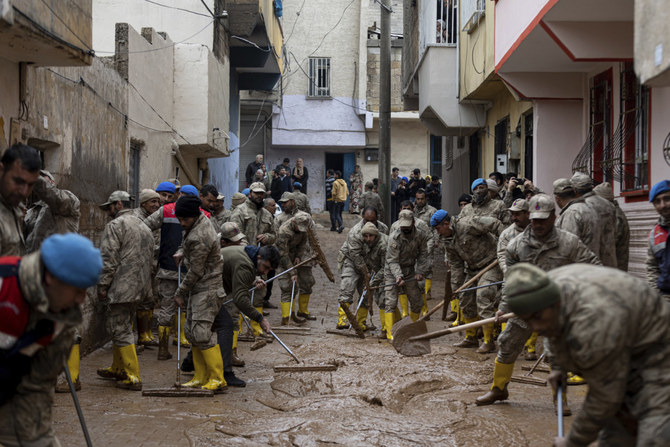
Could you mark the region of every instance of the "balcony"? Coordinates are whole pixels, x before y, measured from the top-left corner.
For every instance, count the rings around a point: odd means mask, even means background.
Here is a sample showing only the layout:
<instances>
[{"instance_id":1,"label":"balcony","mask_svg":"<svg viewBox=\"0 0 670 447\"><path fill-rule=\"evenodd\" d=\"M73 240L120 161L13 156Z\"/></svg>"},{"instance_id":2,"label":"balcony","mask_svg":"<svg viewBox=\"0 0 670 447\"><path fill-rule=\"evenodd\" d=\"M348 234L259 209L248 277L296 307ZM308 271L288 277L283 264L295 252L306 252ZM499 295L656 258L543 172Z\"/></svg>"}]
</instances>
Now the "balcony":
<instances>
[{"instance_id":1,"label":"balcony","mask_svg":"<svg viewBox=\"0 0 670 447\"><path fill-rule=\"evenodd\" d=\"M0 0L0 57L17 63L27 62L43 66L80 66L91 65L93 56L92 45L92 15L91 0L46 0L42 1L20 0Z\"/></svg>"},{"instance_id":2,"label":"balcony","mask_svg":"<svg viewBox=\"0 0 670 447\"><path fill-rule=\"evenodd\" d=\"M228 16L231 37L229 42L231 63L239 75L239 90L272 90L283 73L283 32L279 19L276 15L272 0L228 0L225 5Z\"/></svg>"}]
</instances>

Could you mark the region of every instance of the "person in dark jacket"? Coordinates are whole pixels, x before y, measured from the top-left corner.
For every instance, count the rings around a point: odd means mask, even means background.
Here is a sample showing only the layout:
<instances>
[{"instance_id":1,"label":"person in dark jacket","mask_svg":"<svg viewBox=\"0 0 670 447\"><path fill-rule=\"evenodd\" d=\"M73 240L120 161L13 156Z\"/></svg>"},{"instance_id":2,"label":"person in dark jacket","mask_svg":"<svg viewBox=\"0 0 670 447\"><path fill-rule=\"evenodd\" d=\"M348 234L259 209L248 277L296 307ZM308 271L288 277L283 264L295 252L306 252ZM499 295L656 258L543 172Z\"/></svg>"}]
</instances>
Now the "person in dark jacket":
<instances>
[{"instance_id":1,"label":"person in dark jacket","mask_svg":"<svg viewBox=\"0 0 670 447\"><path fill-rule=\"evenodd\" d=\"M263 154L259 154L255 156L255 161L248 164L245 174L246 183L247 188L254 180L253 178L257 171L263 167Z\"/></svg>"},{"instance_id":2,"label":"person in dark jacket","mask_svg":"<svg viewBox=\"0 0 670 447\"><path fill-rule=\"evenodd\" d=\"M270 193L271 197L276 201L274 202L279 202L280 199L283 192L282 189L282 182L277 172L274 169L271 173L272 177Z\"/></svg>"},{"instance_id":3,"label":"person in dark jacket","mask_svg":"<svg viewBox=\"0 0 670 447\"><path fill-rule=\"evenodd\" d=\"M400 182L396 191L396 199L398 206L398 213L400 210L400 205L404 200L409 200L410 194L408 186L408 178L403 176Z\"/></svg>"},{"instance_id":4,"label":"person in dark jacket","mask_svg":"<svg viewBox=\"0 0 670 447\"><path fill-rule=\"evenodd\" d=\"M424 189L425 191L426 185L426 180L420 176L422 175L419 168L413 170L409 183L408 187L409 191L409 197L410 201L414 202L416 196L416 192L420 189Z\"/></svg>"},{"instance_id":5,"label":"person in dark jacket","mask_svg":"<svg viewBox=\"0 0 670 447\"><path fill-rule=\"evenodd\" d=\"M436 175L431 178L431 183L427 185L426 190L425 189L427 200L429 205L437 209L441 209L441 189L440 178Z\"/></svg>"},{"instance_id":6,"label":"person in dark jacket","mask_svg":"<svg viewBox=\"0 0 670 447\"><path fill-rule=\"evenodd\" d=\"M296 166L293 168L291 176L292 179L292 183L299 182L301 185L300 191L305 194L307 193L307 183L309 175L308 172L307 167L304 166L303 158L298 158L296 161Z\"/></svg>"}]
</instances>

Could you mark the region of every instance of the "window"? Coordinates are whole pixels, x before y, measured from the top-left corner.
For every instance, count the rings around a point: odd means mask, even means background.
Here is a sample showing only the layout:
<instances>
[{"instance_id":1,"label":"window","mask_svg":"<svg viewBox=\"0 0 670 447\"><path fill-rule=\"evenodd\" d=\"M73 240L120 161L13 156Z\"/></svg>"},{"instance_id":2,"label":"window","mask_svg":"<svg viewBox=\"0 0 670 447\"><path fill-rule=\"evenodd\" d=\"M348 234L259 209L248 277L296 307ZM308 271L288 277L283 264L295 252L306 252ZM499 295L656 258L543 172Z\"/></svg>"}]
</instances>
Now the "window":
<instances>
[{"instance_id":1,"label":"window","mask_svg":"<svg viewBox=\"0 0 670 447\"><path fill-rule=\"evenodd\" d=\"M430 155L430 159L429 174L432 176L436 175L440 177L442 176L442 146L443 138L440 136L431 135L430 138L431 146Z\"/></svg>"},{"instance_id":2,"label":"window","mask_svg":"<svg viewBox=\"0 0 670 447\"><path fill-rule=\"evenodd\" d=\"M139 205L139 188L140 180L139 182L140 164L140 156L142 144L131 139L130 146L129 175L129 192L131 196L131 201L133 206Z\"/></svg>"},{"instance_id":3,"label":"window","mask_svg":"<svg viewBox=\"0 0 670 447\"><path fill-rule=\"evenodd\" d=\"M610 69L593 77L591 82L590 95L590 129L592 154L593 158L592 165L593 179L597 184L606 181L612 183L613 173L613 158L611 142L612 90L612 70Z\"/></svg>"},{"instance_id":4,"label":"window","mask_svg":"<svg viewBox=\"0 0 670 447\"><path fill-rule=\"evenodd\" d=\"M524 116L524 177L532 179L533 177L533 113L530 113Z\"/></svg>"},{"instance_id":5,"label":"window","mask_svg":"<svg viewBox=\"0 0 670 447\"><path fill-rule=\"evenodd\" d=\"M435 43L440 43L452 45L456 45L458 37L458 2L455 0L436 0L437 7L436 39Z\"/></svg>"},{"instance_id":6,"label":"window","mask_svg":"<svg viewBox=\"0 0 670 447\"><path fill-rule=\"evenodd\" d=\"M309 92L308 96L313 97L331 97L330 86L331 82L330 75L330 58L309 58Z\"/></svg>"},{"instance_id":7,"label":"window","mask_svg":"<svg viewBox=\"0 0 670 447\"><path fill-rule=\"evenodd\" d=\"M621 76L620 109L619 124L614 136L614 151L621 159L621 192L627 192L645 190L649 189L648 179L649 143L649 88L641 85L634 72L632 62L626 62L622 64Z\"/></svg>"}]
</instances>

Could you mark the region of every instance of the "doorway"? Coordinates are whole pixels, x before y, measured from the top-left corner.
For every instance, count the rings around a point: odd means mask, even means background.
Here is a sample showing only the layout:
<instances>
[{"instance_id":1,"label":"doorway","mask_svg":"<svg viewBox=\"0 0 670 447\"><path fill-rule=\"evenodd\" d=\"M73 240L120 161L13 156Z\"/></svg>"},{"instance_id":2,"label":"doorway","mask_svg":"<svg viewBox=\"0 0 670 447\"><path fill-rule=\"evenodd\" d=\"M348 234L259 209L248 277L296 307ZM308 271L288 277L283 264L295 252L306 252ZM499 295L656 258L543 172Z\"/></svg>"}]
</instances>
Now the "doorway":
<instances>
[{"instance_id":1,"label":"doorway","mask_svg":"<svg viewBox=\"0 0 670 447\"><path fill-rule=\"evenodd\" d=\"M350 187L349 181L349 177L354 171L356 163L355 153L351 152L352 153L325 153L325 165L326 171L329 169L338 170L342 172L342 177L346 182L348 187ZM346 200L344 210L348 211L349 198L348 195Z\"/></svg>"}]
</instances>

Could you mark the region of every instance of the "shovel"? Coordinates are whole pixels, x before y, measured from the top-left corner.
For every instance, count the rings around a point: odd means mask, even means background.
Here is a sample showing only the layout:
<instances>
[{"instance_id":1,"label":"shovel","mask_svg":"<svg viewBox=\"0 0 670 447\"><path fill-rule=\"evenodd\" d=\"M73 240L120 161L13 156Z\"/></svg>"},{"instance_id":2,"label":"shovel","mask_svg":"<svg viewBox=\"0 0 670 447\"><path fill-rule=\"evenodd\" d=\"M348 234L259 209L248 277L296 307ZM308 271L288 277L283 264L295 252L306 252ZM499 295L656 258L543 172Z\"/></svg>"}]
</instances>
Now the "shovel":
<instances>
[{"instance_id":1,"label":"shovel","mask_svg":"<svg viewBox=\"0 0 670 447\"><path fill-rule=\"evenodd\" d=\"M437 305L423 316L419 318L416 322L412 322L410 317L405 317L392 326L392 333L394 338L399 337L404 340L414 335L423 334L427 332L427 327L425 321L428 317L444 306L447 300L444 300ZM497 259L483 269L476 275L454 292L453 297L460 293L465 292L471 285L475 283L487 272L497 265ZM423 352L420 354L415 355L421 355L427 352ZM430 352L429 348L428 344L428 352ZM494 284L484 285L489 286Z\"/></svg>"},{"instance_id":2,"label":"shovel","mask_svg":"<svg viewBox=\"0 0 670 447\"><path fill-rule=\"evenodd\" d=\"M418 335L413 334L409 331L403 331L399 334L393 334L393 347L401 354L407 356L418 356L430 353L431 351L429 340L435 338L445 335L464 331L468 329L472 329L496 322L496 317L489 318L466 324L455 327ZM501 315L500 320L504 321L515 316L514 312Z\"/></svg>"}]
</instances>

